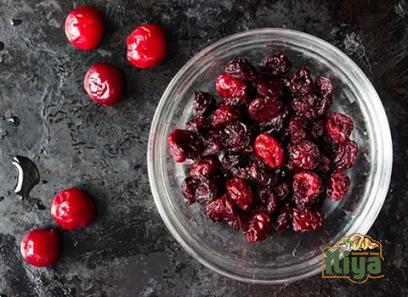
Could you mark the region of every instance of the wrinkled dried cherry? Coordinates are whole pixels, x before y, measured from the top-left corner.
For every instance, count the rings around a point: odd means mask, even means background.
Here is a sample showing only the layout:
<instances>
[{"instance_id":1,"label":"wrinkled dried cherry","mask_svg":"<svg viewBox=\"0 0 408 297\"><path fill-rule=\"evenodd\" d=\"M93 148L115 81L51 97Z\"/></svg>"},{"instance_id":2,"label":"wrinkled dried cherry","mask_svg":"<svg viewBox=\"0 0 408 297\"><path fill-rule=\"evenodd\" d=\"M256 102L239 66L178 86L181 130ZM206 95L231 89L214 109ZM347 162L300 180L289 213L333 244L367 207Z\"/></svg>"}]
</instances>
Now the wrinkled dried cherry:
<instances>
[{"instance_id":1,"label":"wrinkled dried cherry","mask_svg":"<svg viewBox=\"0 0 408 297\"><path fill-rule=\"evenodd\" d=\"M317 109L316 107L318 103L318 99L315 95L311 94L308 94L303 96L295 98L292 102L291 105L292 108L296 114L303 117L307 119L313 119L317 117L318 116Z\"/></svg>"},{"instance_id":2,"label":"wrinkled dried cherry","mask_svg":"<svg viewBox=\"0 0 408 297\"><path fill-rule=\"evenodd\" d=\"M352 130L353 130L353 122L350 117L347 116L343 114L336 112L334 113L333 113L327 118L326 123L326 130L328 135L335 143L339 144L343 143L348 140Z\"/></svg>"},{"instance_id":3,"label":"wrinkled dried cherry","mask_svg":"<svg viewBox=\"0 0 408 297\"><path fill-rule=\"evenodd\" d=\"M247 102L248 98L248 92L247 83L240 79L234 77L226 73L219 75L216 81L216 90L219 95L223 98L236 98L240 101Z\"/></svg>"},{"instance_id":4,"label":"wrinkled dried cherry","mask_svg":"<svg viewBox=\"0 0 408 297\"><path fill-rule=\"evenodd\" d=\"M282 75L289 71L291 64L287 56L281 53L277 53L279 54L272 54L267 56L262 59L260 64L264 71L268 72L269 74L277 76L278 75Z\"/></svg>"},{"instance_id":5,"label":"wrinkled dried cherry","mask_svg":"<svg viewBox=\"0 0 408 297\"><path fill-rule=\"evenodd\" d=\"M318 148L313 142L306 140L293 144L289 147L289 151L290 159L295 167L306 170L312 170L316 168L319 164L320 158L320 153Z\"/></svg>"},{"instance_id":6,"label":"wrinkled dried cherry","mask_svg":"<svg viewBox=\"0 0 408 297\"><path fill-rule=\"evenodd\" d=\"M197 134L193 132L188 130L176 129L168 136L168 142L170 149L171 154L176 162L183 162L187 159L196 159L201 152L203 147L202 143Z\"/></svg>"},{"instance_id":7,"label":"wrinkled dried cherry","mask_svg":"<svg viewBox=\"0 0 408 297\"><path fill-rule=\"evenodd\" d=\"M256 79L256 75L254 67L250 64L248 60L244 59L234 59L232 60L226 64L224 71L226 73L233 77L243 80L252 80Z\"/></svg>"},{"instance_id":8,"label":"wrinkled dried cherry","mask_svg":"<svg viewBox=\"0 0 408 297\"><path fill-rule=\"evenodd\" d=\"M186 123L186 128L191 131L195 132L199 134L205 134L208 130L210 126L210 121L206 118L196 117L198 118L193 118Z\"/></svg>"},{"instance_id":9,"label":"wrinkled dried cherry","mask_svg":"<svg viewBox=\"0 0 408 297\"><path fill-rule=\"evenodd\" d=\"M182 193L185 198L186 198L187 202L187 203L191 204L195 202L195 193L197 186L197 181L191 177L187 177L184 181L182 185Z\"/></svg>"},{"instance_id":10,"label":"wrinkled dried cherry","mask_svg":"<svg viewBox=\"0 0 408 297\"><path fill-rule=\"evenodd\" d=\"M194 195L196 201L203 204L206 204L210 202L215 198L218 193L218 185L219 187L218 181L216 178L212 178L204 179L205 178L198 180L197 181L196 187Z\"/></svg>"},{"instance_id":11,"label":"wrinkled dried cherry","mask_svg":"<svg viewBox=\"0 0 408 297\"><path fill-rule=\"evenodd\" d=\"M275 79L266 77L262 77L257 80L255 85L256 87L257 92L260 96L279 97L283 94L283 84L279 79Z\"/></svg>"},{"instance_id":12,"label":"wrinkled dried cherry","mask_svg":"<svg viewBox=\"0 0 408 297\"><path fill-rule=\"evenodd\" d=\"M321 179L316 174L309 172L301 172L294 175L293 180L293 192L295 197L295 201L298 205L303 206L309 206L315 203L318 197L322 190L322 186Z\"/></svg>"},{"instance_id":13,"label":"wrinkled dried cherry","mask_svg":"<svg viewBox=\"0 0 408 297\"><path fill-rule=\"evenodd\" d=\"M305 139L306 139L307 135L306 130L306 124L304 119L300 117L293 117L289 120L289 124L288 128L292 143L296 143Z\"/></svg>"},{"instance_id":14,"label":"wrinkled dried cherry","mask_svg":"<svg viewBox=\"0 0 408 297\"><path fill-rule=\"evenodd\" d=\"M231 227L237 230L240 226L240 221L239 217L236 213L233 206L229 200L224 195L217 198L211 202L206 206L206 213L209 219L215 222L223 222L227 223Z\"/></svg>"},{"instance_id":15,"label":"wrinkled dried cherry","mask_svg":"<svg viewBox=\"0 0 408 297\"><path fill-rule=\"evenodd\" d=\"M332 96L334 89L334 87L330 79L322 76L317 78L315 84L317 93L322 97Z\"/></svg>"},{"instance_id":16,"label":"wrinkled dried cherry","mask_svg":"<svg viewBox=\"0 0 408 297\"><path fill-rule=\"evenodd\" d=\"M219 170L220 166L220 163L217 156L206 156L195 163L191 166L190 171L190 175L194 178L208 178L216 175Z\"/></svg>"},{"instance_id":17,"label":"wrinkled dried cherry","mask_svg":"<svg viewBox=\"0 0 408 297\"><path fill-rule=\"evenodd\" d=\"M203 138L204 140L204 148L203 155L210 155L217 154L221 152L223 148L224 136L224 134L222 130L221 130L214 129L209 131L205 134Z\"/></svg>"},{"instance_id":18,"label":"wrinkled dried cherry","mask_svg":"<svg viewBox=\"0 0 408 297\"><path fill-rule=\"evenodd\" d=\"M232 202L240 208L246 211L250 209L252 205L253 201L253 193L250 187L247 183L247 182L242 179L236 178L232 179L231 179L226 182L226 191L228 195Z\"/></svg>"},{"instance_id":19,"label":"wrinkled dried cherry","mask_svg":"<svg viewBox=\"0 0 408 297\"><path fill-rule=\"evenodd\" d=\"M348 191L350 184L350 179L344 172L340 171L336 171L334 172L333 172L329 180L327 192L327 197L332 200L334 201L338 201L344 198L346 195Z\"/></svg>"},{"instance_id":20,"label":"wrinkled dried cherry","mask_svg":"<svg viewBox=\"0 0 408 297\"><path fill-rule=\"evenodd\" d=\"M258 122L263 122L271 120L276 117L279 113L280 107L280 102L278 98L268 97L257 97L249 104L248 111L249 114L252 119Z\"/></svg>"},{"instance_id":21,"label":"wrinkled dried cherry","mask_svg":"<svg viewBox=\"0 0 408 297\"><path fill-rule=\"evenodd\" d=\"M292 213L292 209L289 204L284 204L282 208L280 209L276 219L274 227L277 232L282 232L285 230L289 229L290 225L291 227Z\"/></svg>"},{"instance_id":22,"label":"wrinkled dried cherry","mask_svg":"<svg viewBox=\"0 0 408 297\"><path fill-rule=\"evenodd\" d=\"M304 232L313 230L317 230L321 228L323 223L324 218L324 214L318 211L315 211L307 209L299 209L295 208L293 209L292 218L292 226L294 231L299 232Z\"/></svg>"},{"instance_id":23,"label":"wrinkled dried cherry","mask_svg":"<svg viewBox=\"0 0 408 297\"><path fill-rule=\"evenodd\" d=\"M263 160L266 164L272 168L277 168L283 165L284 161L284 152L281 146L273 137L269 135L264 133L259 135L256 139L254 145L255 154Z\"/></svg>"},{"instance_id":24,"label":"wrinkled dried cherry","mask_svg":"<svg viewBox=\"0 0 408 297\"><path fill-rule=\"evenodd\" d=\"M201 117L206 116L215 109L215 106L216 102L214 96L206 92L201 91L197 91L194 95L193 108L193 116L197 117Z\"/></svg>"},{"instance_id":25,"label":"wrinkled dried cherry","mask_svg":"<svg viewBox=\"0 0 408 297\"><path fill-rule=\"evenodd\" d=\"M224 104L217 108L214 112L212 116L212 126L217 127L221 127L228 123L236 121L240 119L240 111L236 107L229 105Z\"/></svg>"},{"instance_id":26,"label":"wrinkled dried cherry","mask_svg":"<svg viewBox=\"0 0 408 297\"><path fill-rule=\"evenodd\" d=\"M294 96L303 96L311 92L313 88L313 82L310 74L310 70L305 66L304 66L299 69L299 70L292 74L292 75L289 82L289 88L291 92Z\"/></svg>"},{"instance_id":27,"label":"wrinkled dried cherry","mask_svg":"<svg viewBox=\"0 0 408 297\"><path fill-rule=\"evenodd\" d=\"M340 169L347 169L353 167L357 159L358 153L358 148L357 144L353 141L348 141L338 146L336 153L336 156L334 160L335 168Z\"/></svg>"},{"instance_id":28,"label":"wrinkled dried cherry","mask_svg":"<svg viewBox=\"0 0 408 297\"><path fill-rule=\"evenodd\" d=\"M234 122L226 125L224 129L224 143L225 147L226 147L232 151L244 151L249 149L250 139L250 133L246 125L240 122Z\"/></svg>"},{"instance_id":29,"label":"wrinkled dried cherry","mask_svg":"<svg viewBox=\"0 0 408 297\"><path fill-rule=\"evenodd\" d=\"M272 224L271 225L271 220L268 214L269 213L263 212L265 211L261 211L259 212L254 214L251 218L249 222L249 226L246 232L246 237L247 241L252 243L257 242L263 240L267 237L271 230Z\"/></svg>"}]
</instances>

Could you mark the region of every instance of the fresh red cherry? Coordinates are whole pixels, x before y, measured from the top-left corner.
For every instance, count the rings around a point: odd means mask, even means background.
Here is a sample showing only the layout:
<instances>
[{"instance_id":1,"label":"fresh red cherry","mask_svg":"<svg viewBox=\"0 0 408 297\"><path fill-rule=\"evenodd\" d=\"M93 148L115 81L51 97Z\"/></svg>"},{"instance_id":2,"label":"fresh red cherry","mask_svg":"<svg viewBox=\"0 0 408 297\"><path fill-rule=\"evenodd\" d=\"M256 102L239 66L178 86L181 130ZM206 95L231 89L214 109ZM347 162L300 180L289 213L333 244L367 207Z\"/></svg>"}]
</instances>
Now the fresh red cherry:
<instances>
[{"instance_id":1,"label":"fresh red cherry","mask_svg":"<svg viewBox=\"0 0 408 297\"><path fill-rule=\"evenodd\" d=\"M127 59L136 68L146 69L154 67L160 64L163 60L166 54L166 49L167 47L164 33L160 26L153 24L146 24L137 27L127 38L126 42L127 44Z\"/></svg>"},{"instance_id":2,"label":"fresh red cherry","mask_svg":"<svg viewBox=\"0 0 408 297\"><path fill-rule=\"evenodd\" d=\"M125 89L125 82L123 74L119 69L114 66L110 64L104 63L100 63L98 64L94 64L88 71L85 76L84 81L84 87L86 91L93 101L98 104L106 106L111 106L117 104L120 100L124 93Z\"/></svg>"},{"instance_id":3,"label":"fresh red cherry","mask_svg":"<svg viewBox=\"0 0 408 297\"><path fill-rule=\"evenodd\" d=\"M49 230L45 229L37 229L28 232L24 236L22 240L20 250L23 257L26 262L31 265L38 267L46 267L51 265L57 261L61 254L62 248L62 241L60 236L58 232L53 229Z\"/></svg>"},{"instance_id":4,"label":"fresh red cherry","mask_svg":"<svg viewBox=\"0 0 408 297\"><path fill-rule=\"evenodd\" d=\"M91 50L96 48L100 43L102 39L104 32L104 25L102 17L100 13L94 8L87 6L81 6L72 10L66 19L65 24L65 33L70 43L75 47L82 50Z\"/></svg>"},{"instance_id":5,"label":"fresh red cherry","mask_svg":"<svg viewBox=\"0 0 408 297\"><path fill-rule=\"evenodd\" d=\"M69 188L58 193L53 199L51 207L51 216L64 230L77 230L85 227L91 224L96 215L96 209L92 198L84 192L76 188Z\"/></svg>"}]
</instances>

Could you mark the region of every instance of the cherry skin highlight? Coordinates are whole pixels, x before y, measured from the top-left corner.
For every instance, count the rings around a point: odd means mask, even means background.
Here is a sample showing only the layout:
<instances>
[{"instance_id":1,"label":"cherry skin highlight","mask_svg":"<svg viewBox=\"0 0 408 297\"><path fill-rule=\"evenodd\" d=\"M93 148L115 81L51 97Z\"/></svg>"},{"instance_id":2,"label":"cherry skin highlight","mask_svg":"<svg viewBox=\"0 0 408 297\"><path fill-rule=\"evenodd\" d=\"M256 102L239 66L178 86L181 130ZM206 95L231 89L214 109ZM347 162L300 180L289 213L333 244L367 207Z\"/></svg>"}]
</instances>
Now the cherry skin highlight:
<instances>
[{"instance_id":1,"label":"cherry skin highlight","mask_svg":"<svg viewBox=\"0 0 408 297\"><path fill-rule=\"evenodd\" d=\"M104 25L102 17L98 10L94 8L87 6L81 6L72 10L67 17L65 23L65 33L67 38L72 45L76 48L87 51L97 48L101 41L103 37L104 31Z\"/></svg>"},{"instance_id":2,"label":"cherry skin highlight","mask_svg":"<svg viewBox=\"0 0 408 297\"><path fill-rule=\"evenodd\" d=\"M53 199L51 207L51 215L55 222L62 228L66 230L77 230L86 227L92 223L96 216L96 208L93 199L86 193L76 188L70 188L59 192Z\"/></svg>"},{"instance_id":3,"label":"cherry skin highlight","mask_svg":"<svg viewBox=\"0 0 408 297\"><path fill-rule=\"evenodd\" d=\"M124 94L125 90L125 80L123 74L119 69L114 66L110 64L104 63L99 63L93 65L88 71L85 76L84 81L84 87L86 91L92 100L97 104L105 106L112 106L118 103L122 98Z\"/></svg>"},{"instance_id":4,"label":"cherry skin highlight","mask_svg":"<svg viewBox=\"0 0 408 297\"><path fill-rule=\"evenodd\" d=\"M127 46L127 59L134 67L142 69L148 69L159 65L165 59L167 48L167 44L164 32L161 27L155 24L146 24L137 27L127 38L126 42Z\"/></svg>"},{"instance_id":5,"label":"cherry skin highlight","mask_svg":"<svg viewBox=\"0 0 408 297\"><path fill-rule=\"evenodd\" d=\"M49 230L45 229L36 229L30 231L23 236L21 243L20 250L23 257L26 262L31 265L37 267L46 267L50 266L56 262L60 256L62 251L62 242L61 238L59 234L56 230L52 229Z\"/></svg>"}]
</instances>

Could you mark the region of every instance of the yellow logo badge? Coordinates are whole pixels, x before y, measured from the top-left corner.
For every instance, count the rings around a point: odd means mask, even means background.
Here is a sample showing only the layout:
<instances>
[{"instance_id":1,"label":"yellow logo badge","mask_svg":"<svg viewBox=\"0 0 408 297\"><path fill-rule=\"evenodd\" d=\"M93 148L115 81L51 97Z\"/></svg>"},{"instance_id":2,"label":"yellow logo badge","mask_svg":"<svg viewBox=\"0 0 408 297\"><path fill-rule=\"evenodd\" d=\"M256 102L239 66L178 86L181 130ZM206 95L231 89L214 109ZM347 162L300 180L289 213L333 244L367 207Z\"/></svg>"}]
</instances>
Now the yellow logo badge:
<instances>
[{"instance_id":1,"label":"yellow logo badge","mask_svg":"<svg viewBox=\"0 0 408 297\"><path fill-rule=\"evenodd\" d=\"M370 278L381 278L385 276L382 273L382 265L384 261L382 253L382 247L381 243L373 239L370 236L354 233L344 237L340 240L336 242L333 246L324 248L322 254L322 278L344 278L356 283L364 283Z\"/></svg>"}]
</instances>

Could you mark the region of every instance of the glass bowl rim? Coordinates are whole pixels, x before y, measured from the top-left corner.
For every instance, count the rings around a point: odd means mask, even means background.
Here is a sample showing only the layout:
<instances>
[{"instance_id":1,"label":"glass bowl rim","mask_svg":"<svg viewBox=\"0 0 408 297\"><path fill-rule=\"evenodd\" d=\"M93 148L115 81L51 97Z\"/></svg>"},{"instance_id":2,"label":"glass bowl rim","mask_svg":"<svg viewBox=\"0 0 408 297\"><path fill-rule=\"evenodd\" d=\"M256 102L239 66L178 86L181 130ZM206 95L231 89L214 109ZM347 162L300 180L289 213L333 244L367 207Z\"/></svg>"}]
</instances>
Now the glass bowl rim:
<instances>
[{"instance_id":1,"label":"glass bowl rim","mask_svg":"<svg viewBox=\"0 0 408 297\"><path fill-rule=\"evenodd\" d=\"M194 64L214 50L223 46L227 46L242 39L262 34L280 35L285 37L290 36L298 40L311 42L323 48L327 51L337 56L345 62L352 68L353 74L359 78L370 93L370 102L378 120L382 123L381 128L382 150L385 156L378 165L381 170L379 179L381 186L375 194L375 200L376 204L368 210L370 215L371 220L360 220L360 224L357 231L364 234L371 228L381 209L387 194L391 177L393 156L391 134L384 108L377 93L371 83L359 67L346 55L330 43L312 35L302 32L288 29L276 28L263 28L233 34L222 39L208 46L192 57L177 73L170 82L162 96L156 110L152 121L148 143L147 161L149 182L156 206L166 226L174 237L183 248L203 265L223 275L236 280L253 283L266 284L277 284L290 282L306 278L316 274L321 270L321 264L317 265L313 262L312 265L316 266L304 273L284 278L267 279L257 278L254 274L251 277L225 270L222 265L218 265L208 259L208 256L218 256L208 249L205 255L196 250L199 246L192 247L192 239L187 232L183 235L180 229L180 225L176 225L171 221L169 209L164 206L164 194L167 199L171 200L166 190L160 190L158 175L156 170L162 170L157 168L158 161L155 157L156 144L160 145L157 141L156 136L156 132L160 127L161 117L166 104L171 100L170 95L181 79ZM351 229L356 226L357 219L352 226ZM349 230L350 234L356 232L356 230ZM220 258L216 260L222 262Z\"/></svg>"}]
</instances>

